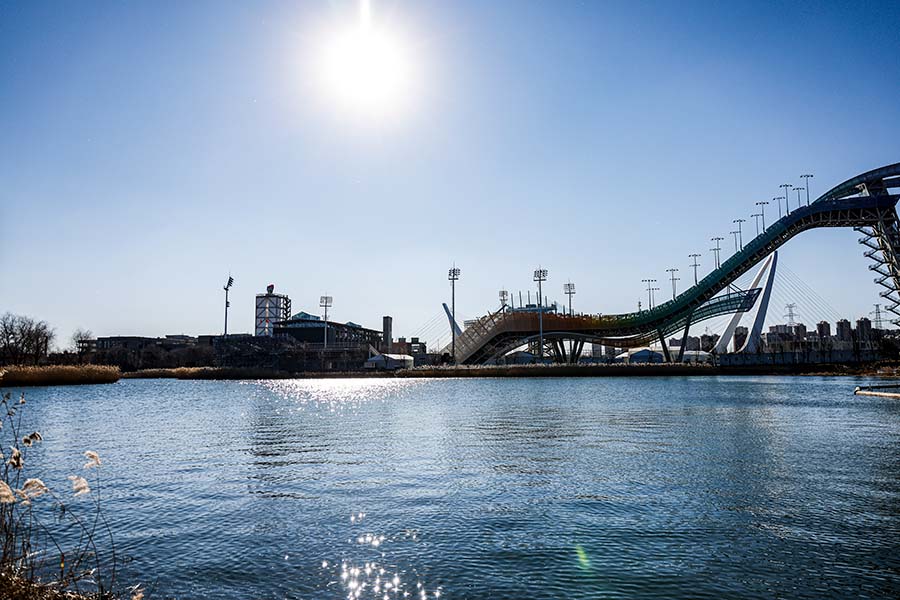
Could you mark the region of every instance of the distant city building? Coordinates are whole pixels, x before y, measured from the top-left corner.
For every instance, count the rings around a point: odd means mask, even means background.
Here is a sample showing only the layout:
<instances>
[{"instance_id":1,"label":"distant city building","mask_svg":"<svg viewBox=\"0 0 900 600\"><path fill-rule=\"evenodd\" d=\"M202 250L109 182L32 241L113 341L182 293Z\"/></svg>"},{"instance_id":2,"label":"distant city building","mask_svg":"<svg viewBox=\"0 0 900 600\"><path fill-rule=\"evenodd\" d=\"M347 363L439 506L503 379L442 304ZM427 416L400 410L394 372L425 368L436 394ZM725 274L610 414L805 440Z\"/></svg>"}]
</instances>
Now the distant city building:
<instances>
[{"instance_id":1,"label":"distant city building","mask_svg":"<svg viewBox=\"0 0 900 600\"><path fill-rule=\"evenodd\" d=\"M831 337L831 331L830 322L822 321L817 324L816 329L819 340L823 342L827 340Z\"/></svg>"},{"instance_id":2,"label":"distant city building","mask_svg":"<svg viewBox=\"0 0 900 600\"><path fill-rule=\"evenodd\" d=\"M717 343L720 337L719 334L702 334L700 337L700 350L705 352L709 352L713 350Z\"/></svg>"},{"instance_id":3,"label":"distant city building","mask_svg":"<svg viewBox=\"0 0 900 600\"><path fill-rule=\"evenodd\" d=\"M790 330L791 334L795 340L805 340L807 333L807 329L805 324L800 323L790 326Z\"/></svg>"},{"instance_id":4,"label":"distant city building","mask_svg":"<svg viewBox=\"0 0 900 600\"><path fill-rule=\"evenodd\" d=\"M272 336L274 333L275 323L290 319L291 311L291 301L287 295L279 294L274 293L275 285L270 283L265 294L259 294L256 296L255 319L255 336Z\"/></svg>"},{"instance_id":5,"label":"distant city building","mask_svg":"<svg viewBox=\"0 0 900 600\"><path fill-rule=\"evenodd\" d=\"M739 326L735 328L733 336L734 350L737 351L743 347L746 342L747 338L749 334L749 329L744 326Z\"/></svg>"},{"instance_id":6,"label":"distant city building","mask_svg":"<svg viewBox=\"0 0 900 600\"><path fill-rule=\"evenodd\" d=\"M858 339L861 341L869 341L873 339L872 330L872 322L866 317L862 317L856 321L856 327Z\"/></svg>"},{"instance_id":7,"label":"distant city building","mask_svg":"<svg viewBox=\"0 0 900 600\"><path fill-rule=\"evenodd\" d=\"M847 342L852 341L852 330L850 322L846 319L842 319L836 322L836 337L838 341Z\"/></svg>"},{"instance_id":8,"label":"distant city building","mask_svg":"<svg viewBox=\"0 0 900 600\"><path fill-rule=\"evenodd\" d=\"M699 337L695 336L688 336L685 348L686 351L699 351L701 348L701 341Z\"/></svg>"}]
</instances>

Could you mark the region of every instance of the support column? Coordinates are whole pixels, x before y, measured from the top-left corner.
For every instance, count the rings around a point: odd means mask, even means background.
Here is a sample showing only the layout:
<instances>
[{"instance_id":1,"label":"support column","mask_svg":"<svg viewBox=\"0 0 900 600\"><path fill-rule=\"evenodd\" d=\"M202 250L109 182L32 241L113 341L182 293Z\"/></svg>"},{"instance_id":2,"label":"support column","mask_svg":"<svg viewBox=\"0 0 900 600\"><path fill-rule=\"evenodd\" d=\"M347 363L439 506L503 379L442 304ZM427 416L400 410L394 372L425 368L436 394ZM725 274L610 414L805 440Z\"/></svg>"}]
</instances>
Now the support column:
<instances>
[{"instance_id":1,"label":"support column","mask_svg":"<svg viewBox=\"0 0 900 600\"><path fill-rule=\"evenodd\" d=\"M691 322L693 311L688 313L682 338L681 343L678 354L677 361L675 362L681 363L683 362L684 354L685 353L687 340L689 336L689 329Z\"/></svg>"},{"instance_id":2,"label":"support column","mask_svg":"<svg viewBox=\"0 0 900 600\"><path fill-rule=\"evenodd\" d=\"M666 363L671 363L672 361L671 355L663 334L663 330L659 329L657 331L661 343L662 351L663 349L664 358Z\"/></svg>"}]
</instances>

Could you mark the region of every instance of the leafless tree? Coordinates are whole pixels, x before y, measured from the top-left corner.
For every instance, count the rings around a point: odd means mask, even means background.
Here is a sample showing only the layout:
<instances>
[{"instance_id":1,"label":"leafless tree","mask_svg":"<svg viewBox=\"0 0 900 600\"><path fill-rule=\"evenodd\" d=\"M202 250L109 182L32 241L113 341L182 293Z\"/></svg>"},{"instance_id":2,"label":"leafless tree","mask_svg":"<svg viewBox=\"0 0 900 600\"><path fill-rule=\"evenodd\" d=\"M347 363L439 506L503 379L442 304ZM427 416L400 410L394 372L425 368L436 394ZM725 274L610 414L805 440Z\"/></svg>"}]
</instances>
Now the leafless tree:
<instances>
[{"instance_id":1,"label":"leafless tree","mask_svg":"<svg viewBox=\"0 0 900 600\"><path fill-rule=\"evenodd\" d=\"M36 364L47 355L55 337L53 329L44 321L38 321L26 316L6 313L0 316L0 364Z\"/></svg>"},{"instance_id":2,"label":"leafless tree","mask_svg":"<svg viewBox=\"0 0 900 600\"><path fill-rule=\"evenodd\" d=\"M95 339L92 330L78 328L73 333L71 339L74 350L80 354L84 352L84 342Z\"/></svg>"}]
</instances>

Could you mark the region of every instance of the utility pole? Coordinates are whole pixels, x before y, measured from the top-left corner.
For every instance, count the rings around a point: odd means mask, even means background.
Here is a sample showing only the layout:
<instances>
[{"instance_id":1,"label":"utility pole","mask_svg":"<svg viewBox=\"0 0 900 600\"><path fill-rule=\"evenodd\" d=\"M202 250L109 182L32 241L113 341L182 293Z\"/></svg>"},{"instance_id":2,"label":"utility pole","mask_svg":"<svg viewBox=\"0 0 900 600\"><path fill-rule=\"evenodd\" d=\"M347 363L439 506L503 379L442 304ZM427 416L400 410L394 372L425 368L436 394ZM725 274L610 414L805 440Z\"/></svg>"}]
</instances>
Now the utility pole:
<instances>
[{"instance_id":1,"label":"utility pole","mask_svg":"<svg viewBox=\"0 0 900 600\"><path fill-rule=\"evenodd\" d=\"M451 330L452 340L451 344L452 360L453 364L456 364L456 354L455 350L456 332L455 305L455 283L459 278L461 271L454 265L448 272L448 279L451 283L451 315L453 322L451 325Z\"/></svg>"},{"instance_id":2,"label":"utility pole","mask_svg":"<svg viewBox=\"0 0 900 600\"><path fill-rule=\"evenodd\" d=\"M721 266L720 259L720 242L725 238L716 236L710 239L716 243L716 247L714 249L710 249L715 253L715 268L717 269Z\"/></svg>"},{"instance_id":3,"label":"utility pole","mask_svg":"<svg viewBox=\"0 0 900 600\"><path fill-rule=\"evenodd\" d=\"M698 278L697 271L699 264L696 259L702 255L697 253L693 253L688 256L693 259L691 267L693 268L694 276L694 285L698 285Z\"/></svg>"},{"instance_id":4,"label":"utility pole","mask_svg":"<svg viewBox=\"0 0 900 600\"><path fill-rule=\"evenodd\" d=\"M765 205L767 205L770 203L767 201L755 202L756 205L761 207L760 209L760 213L762 221L762 229L764 232L766 228L765 221L765 217L764 213L765 209Z\"/></svg>"},{"instance_id":5,"label":"utility pole","mask_svg":"<svg viewBox=\"0 0 900 600\"><path fill-rule=\"evenodd\" d=\"M789 203L789 191L793 184L783 184L778 187L785 189L784 196L786 204L786 208L787 214L790 214Z\"/></svg>"},{"instance_id":6,"label":"utility pole","mask_svg":"<svg viewBox=\"0 0 900 600\"><path fill-rule=\"evenodd\" d=\"M229 296L229 289L233 286L234 280L230 274L227 281L223 288L225 292L225 308L224 331L224 336L227 337L228 313L228 308L230 307Z\"/></svg>"},{"instance_id":7,"label":"utility pole","mask_svg":"<svg viewBox=\"0 0 900 600\"><path fill-rule=\"evenodd\" d=\"M676 273L680 270L676 268L672 268L665 270L670 273L671 280L672 286L672 297L674 301L676 297L676 281L680 281L680 278L675 277L675 273Z\"/></svg>"},{"instance_id":8,"label":"utility pole","mask_svg":"<svg viewBox=\"0 0 900 600\"><path fill-rule=\"evenodd\" d=\"M539 357L543 363L543 326L542 289L542 282L547 280L548 271L539 267L534 273L533 280L538 283L538 300L539 322Z\"/></svg>"},{"instance_id":9,"label":"utility pole","mask_svg":"<svg viewBox=\"0 0 900 600\"><path fill-rule=\"evenodd\" d=\"M576 292L575 288L575 284L571 282L564 284L564 292L568 297L568 301L569 305L568 309L570 318L572 315L572 297Z\"/></svg>"},{"instance_id":10,"label":"utility pole","mask_svg":"<svg viewBox=\"0 0 900 600\"><path fill-rule=\"evenodd\" d=\"M653 308L652 295L652 284L657 282L655 279L642 279L641 281L647 284L648 300L648 306L651 310Z\"/></svg>"},{"instance_id":11,"label":"utility pole","mask_svg":"<svg viewBox=\"0 0 900 600\"><path fill-rule=\"evenodd\" d=\"M328 337L327 333L328 325L327 316L328 318L328 308L332 306L333 302L333 297L325 295L320 297L320 307L324 308L324 336L323 349L327 349L327 345ZM323 358L324 361L324 355Z\"/></svg>"},{"instance_id":12,"label":"utility pole","mask_svg":"<svg viewBox=\"0 0 900 600\"><path fill-rule=\"evenodd\" d=\"M740 245L740 250L743 250L742 233L742 224L747 221L744 219L736 219L732 221L738 225L738 234ZM780 203L779 206L780 209Z\"/></svg>"},{"instance_id":13,"label":"utility pole","mask_svg":"<svg viewBox=\"0 0 900 600\"><path fill-rule=\"evenodd\" d=\"M809 179L814 177L814 175L812 174L804 174L800 176L800 177L806 180L805 185L806 192L807 206L811 205L810 204L809 191Z\"/></svg>"}]
</instances>

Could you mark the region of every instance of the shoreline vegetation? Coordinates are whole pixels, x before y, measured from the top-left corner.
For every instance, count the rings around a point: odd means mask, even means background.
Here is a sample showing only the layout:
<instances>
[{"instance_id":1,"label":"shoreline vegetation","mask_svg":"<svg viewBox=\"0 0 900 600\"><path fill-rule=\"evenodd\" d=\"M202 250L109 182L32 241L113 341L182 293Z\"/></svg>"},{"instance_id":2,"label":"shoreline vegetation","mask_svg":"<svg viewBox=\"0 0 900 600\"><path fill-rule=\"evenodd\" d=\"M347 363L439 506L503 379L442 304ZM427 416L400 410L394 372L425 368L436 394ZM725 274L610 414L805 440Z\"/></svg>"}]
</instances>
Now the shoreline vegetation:
<instances>
[{"instance_id":1,"label":"shoreline vegetation","mask_svg":"<svg viewBox=\"0 0 900 600\"><path fill-rule=\"evenodd\" d=\"M547 377L637 377L751 375L792 375L900 377L900 364L892 362L862 365L800 365L727 367L697 364L614 364L550 365L428 366L392 371L351 371L295 372L265 368L229 367L188 367L149 369L122 373L118 367L99 365L13 366L0 368L0 387L18 387L102 384L114 383L122 379L236 380L283 379L394 378L452 378L507 377L524 378Z\"/></svg>"},{"instance_id":2,"label":"shoreline vegetation","mask_svg":"<svg viewBox=\"0 0 900 600\"><path fill-rule=\"evenodd\" d=\"M102 365L48 365L46 366L14 366L0 367L0 386L7 387L51 386L56 385L80 385L114 383L120 379L122 375L118 367Z\"/></svg>"},{"instance_id":3,"label":"shoreline vegetation","mask_svg":"<svg viewBox=\"0 0 900 600\"><path fill-rule=\"evenodd\" d=\"M789 374L831 376L838 375L895 377L900 376L900 366L894 364L860 365L813 365L734 367L688 364L590 364L586 365L546 365L430 366L392 371L359 371L293 372L262 368L208 367L160 369L149 369L124 373L122 379L156 379L211 380L365 378L450 378L473 377L565 377L682 376L759 375L785 375Z\"/></svg>"}]
</instances>

